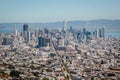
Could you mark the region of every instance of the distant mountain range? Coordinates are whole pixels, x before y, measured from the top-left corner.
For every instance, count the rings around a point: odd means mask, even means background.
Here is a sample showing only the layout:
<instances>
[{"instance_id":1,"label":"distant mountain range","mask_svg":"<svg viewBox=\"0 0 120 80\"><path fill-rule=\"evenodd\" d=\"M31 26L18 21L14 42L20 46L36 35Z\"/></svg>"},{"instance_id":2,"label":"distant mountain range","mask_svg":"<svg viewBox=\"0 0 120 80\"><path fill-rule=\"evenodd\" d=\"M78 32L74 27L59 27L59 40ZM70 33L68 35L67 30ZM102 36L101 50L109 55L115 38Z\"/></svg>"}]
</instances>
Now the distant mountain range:
<instances>
[{"instance_id":1,"label":"distant mountain range","mask_svg":"<svg viewBox=\"0 0 120 80\"><path fill-rule=\"evenodd\" d=\"M89 30L93 30L98 29L102 27L104 27L107 32L120 32L120 20L116 20L102 19L95 19L97 20L92 20L84 21L80 20L72 21L68 21L66 22L68 29L71 25L73 28L74 29L81 29L85 28ZM4 31L12 32L13 32L13 31L15 24L16 24L17 29L20 31L22 31L22 28L23 24L28 24L29 25L31 29L35 29L48 28L50 29L55 28L63 28L63 22L62 21L60 22L61 21L58 22L44 23L0 23L0 32L6 32Z\"/></svg>"}]
</instances>

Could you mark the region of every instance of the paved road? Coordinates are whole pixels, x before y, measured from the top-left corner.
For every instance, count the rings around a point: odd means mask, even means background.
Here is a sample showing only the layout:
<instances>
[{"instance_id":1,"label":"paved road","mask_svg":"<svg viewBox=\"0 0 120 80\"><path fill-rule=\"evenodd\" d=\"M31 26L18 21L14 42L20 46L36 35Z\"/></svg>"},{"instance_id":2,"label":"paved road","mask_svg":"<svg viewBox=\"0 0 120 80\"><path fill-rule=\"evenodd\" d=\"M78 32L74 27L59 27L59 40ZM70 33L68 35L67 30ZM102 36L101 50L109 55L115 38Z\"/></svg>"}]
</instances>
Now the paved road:
<instances>
[{"instance_id":1,"label":"paved road","mask_svg":"<svg viewBox=\"0 0 120 80\"><path fill-rule=\"evenodd\" d=\"M57 50L55 48L54 43L51 39L52 44L52 48L53 48L55 53L56 53L58 58L57 58L61 67L62 71L63 72L66 79L67 80L73 80L72 77L73 76L69 73L69 69L68 69L66 65L65 67L64 61L63 63L62 58Z\"/></svg>"}]
</instances>

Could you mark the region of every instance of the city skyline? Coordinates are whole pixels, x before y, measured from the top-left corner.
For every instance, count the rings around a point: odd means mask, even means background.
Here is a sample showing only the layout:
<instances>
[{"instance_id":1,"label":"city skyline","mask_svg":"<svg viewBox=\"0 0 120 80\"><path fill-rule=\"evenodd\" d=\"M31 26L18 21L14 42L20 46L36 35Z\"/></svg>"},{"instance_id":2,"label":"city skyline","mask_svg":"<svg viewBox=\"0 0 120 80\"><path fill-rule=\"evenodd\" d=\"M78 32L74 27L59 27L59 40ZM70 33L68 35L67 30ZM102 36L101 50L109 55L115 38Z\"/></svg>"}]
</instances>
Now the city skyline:
<instances>
[{"instance_id":1,"label":"city skyline","mask_svg":"<svg viewBox=\"0 0 120 80\"><path fill-rule=\"evenodd\" d=\"M60 1L54 0L35 0L37 1L29 0L11 0L13 1L5 0L1 0L0 3L1 16L0 17L0 23L15 22L48 22L61 21L65 19L68 20L83 20L100 19L120 19L119 13L120 13L119 9L120 5L119 6L120 1L118 0L88 0L74 0L76 1L70 0L58 0Z\"/></svg>"},{"instance_id":2,"label":"city skyline","mask_svg":"<svg viewBox=\"0 0 120 80\"><path fill-rule=\"evenodd\" d=\"M71 27L70 29L66 29L66 22L64 21L63 23L64 27L62 30L53 28L55 29L49 30L48 28L38 29L34 30L30 29L29 24L23 24L21 28L23 31L21 32L17 31L16 25L14 28L14 32L8 34L0 33L0 61L1 59L0 66L0 79L11 80L109 80L120 80L120 50L120 38L109 36L110 37L105 37L106 29L102 27L94 30L92 30L92 32L85 28L79 30L79 29L76 30Z\"/></svg>"},{"instance_id":3,"label":"city skyline","mask_svg":"<svg viewBox=\"0 0 120 80\"><path fill-rule=\"evenodd\" d=\"M0 0L0 80L120 80L120 14L119 6L120 0Z\"/></svg>"}]
</instances>

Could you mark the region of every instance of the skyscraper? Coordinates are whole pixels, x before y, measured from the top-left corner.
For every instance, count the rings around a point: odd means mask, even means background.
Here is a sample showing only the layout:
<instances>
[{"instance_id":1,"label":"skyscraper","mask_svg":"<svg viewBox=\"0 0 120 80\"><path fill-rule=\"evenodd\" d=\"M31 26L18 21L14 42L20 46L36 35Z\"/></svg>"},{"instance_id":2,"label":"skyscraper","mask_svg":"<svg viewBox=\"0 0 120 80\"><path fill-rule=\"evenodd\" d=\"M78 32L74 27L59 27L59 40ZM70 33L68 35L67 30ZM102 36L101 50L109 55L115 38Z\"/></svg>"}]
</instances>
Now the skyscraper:
<instances>
[{"instance_id":1,"label":"skyscraper","mask_svg":"<svg viewBox=\"0 0 120 80\"><path fill-rule=\"evenodd\" d=\"M94 33L95 33L94 36L96 40L97 38L97 31L96 29Z\"/></svg>"},{"instance_id":2,"label":"skyscraper","mask_svg":"<svg viewBox=\"0 0 120 80\"><path fill-rule=\"evenodd\" d=\"M86 32L86 42L89 42L91 39L91 32L87 31Z\"/></svg>"},{"instance_id":3,"label":"skyscraper","mask_svg":"<svg viewBox=\"0 0 120 80\"><path fill-rule=\"evenodd\" d=\"M103 30L99 29L99 38L103 37L102 36L102 31Z\"/></svg>"},{"instance_id":4,"label":"skyscraper","mask_svg":"<svg viewBox=\"0 0 120 80\"><path fill-rule=\"evenodd\" d=\"M102 37L104 38L105 37L105 33L104 28L100 29L102 30Z\"/></svg>"},{"instance_id":5,"label":"skyscraper","mask_svg":"<svg viewBox=\"0 0 120 80\"><path fill-rule=\"evenodd\" d=\"M83 28L82 40L84 40L86 37L86 30L87 29Z\"/></svg>"},{"instance_id":6,"label":"skyscraper","mask_svg":"<svg viewBox=\"0 0 120 80\"><path fill-rule=\"evenodd\" d=\"M16 26L15 24L14 31L14 35L17 36L18 32L16 28Z\"/></svg>"},{"instance_id":7,"label":"skyscraper","mask_svg":"<svg viewBox=\"0 0 120 80\"><path fill-rule=\"evenodd\" d=\"M39 37L38 40L38 47L44 47L45 45L45 38L41 37Z\"/></svg>"},{"instance_id":8,"label":"skyscraper","mask_svg":"<svg viewBox=\"0 0 120 80\"><path fill-rule=\"evenodd\" d=\"M81 33L77 33L77 41L79 44L82 40L81 39Z\"/></svg>"},{"instance_id":9,"label":"skyscraper","mask_svg":"<svg viewBox=\"0 0 120 80\"><path fill-rule=\"evenodd\" d=\"M70 27L70 31L74 30L73 29L71 25Z\"/></svg>"},{"instance_id":10,"label":"skyscraper","mask_svg":"<svg viewBox=\"0 0 120 80\"><path fill-rule=\"evenodd\" d=\"M83 34L85 34L86 33L86 29L84 27L83 29Z\"/></svg>"},{"instance_id":11,"label":"skyscraper","mask_svg":"<svg viewBox=\"0 0 120 80\"><path fill-rule=\"evenodd\" d=\"M30 42L31 38L31 32L29 31L27 31L27 42Z\"/></svg>"},{"instance_id":12,"label":"skyscraper","mask_svg":"<svg viewBox=\"0 0 120 80\"><path fill-rule=\"evenodd\" d=\"M104 28L100 28L102 29L99 29L99 37L100 37L104 38L105 36Z\"/></svg>"},{"instance_id":13,"label":"skyscraper","mask_svg":"<svg viewBox=\"0 0 120 80\"><path fill-rule=\"evenodd\" d=\"M38 38L38 48L44 47L49 45L47 44L50 44L50 39L45 38L41 36L41 37Z\"/></svg>"},{"instance_id":14,"label":"skyscraper","mask_svg":"<svg viewBox=\"0 0 120 80\"><path fill-rule=\"evenodd\" d=\"M49 31L47 28L44 28L44 32L47 37L48 37Z\"/></svg>"},{"instance_id":15,"label":"skyscraper","mask_svg":"<svg viewBox=\"0 0 120 80\"><path fill-rule=\"evenodd\" d=\"M24 24L23 27L23 37L25 41L25 42L29 42L31 38L31 34L29 30L29 26L26 24Z\"/></svg>"},{"instance_id":16,"label":"skyscraper","mask_svg":"<svg viewBox=\"0 0 120 80\"><path fill-rule=\"evenodd\" d=\"M26 24L24 24L23 27L23 32L26 31L30 30L29 29L28 25Z\"/></svg>"},{"instance_id":17,"label":"skyscraper","mask_svg":"<svg viewBox=\"0 0 120 80\"><path fill-rule=\"evenodd\" d=\"M66 32L67 31L67 27L66 22L64 19L63 26L63 31Z\"/></svg>"},{"instance_id":18,"label":"skyscraper","mask_svg":"<svg viewBox=\"0 0 120 80\"><path fill-rule=\"evenodd\" d=\"M64 39L65 37L64 41L64 44L67 45L68 43L68 33L66 21L64 19L63 26L63 27Z\"/></svg>"}]
</instances>

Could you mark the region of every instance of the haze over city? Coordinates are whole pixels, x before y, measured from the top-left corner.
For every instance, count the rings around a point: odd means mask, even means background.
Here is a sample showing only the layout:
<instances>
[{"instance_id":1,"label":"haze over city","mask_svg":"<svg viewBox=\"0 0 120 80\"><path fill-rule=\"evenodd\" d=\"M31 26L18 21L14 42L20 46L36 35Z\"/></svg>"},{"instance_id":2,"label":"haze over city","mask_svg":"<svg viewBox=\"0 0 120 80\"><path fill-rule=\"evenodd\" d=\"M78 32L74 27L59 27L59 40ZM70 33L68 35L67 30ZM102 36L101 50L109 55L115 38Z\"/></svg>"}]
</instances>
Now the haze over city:
<instances>
[{"instance_id":1,"label":"haze over city","mask_svg":"<svg viewBox=\"0 0 120 80\"><path fill-rule=\"evenodd\" d=\"M0 0L0 80L120 80L120 9L119 11L120 5L120 0Z\"/></svg>"},{"instance_id":2,"label":"haze over city","mask_svg":"<svg viewBox=\"0 0 120 80\"><path fill-rule=\"evenodd\" d=\"M4 23L19 22L50 22L63 21L64 19L69 20L85 20L102 19L110 19L119 20L120 18L120 4L120 0L0 0L0 23Z\"/></svg>"}]
</instances>

